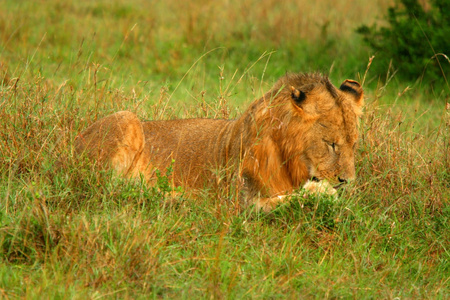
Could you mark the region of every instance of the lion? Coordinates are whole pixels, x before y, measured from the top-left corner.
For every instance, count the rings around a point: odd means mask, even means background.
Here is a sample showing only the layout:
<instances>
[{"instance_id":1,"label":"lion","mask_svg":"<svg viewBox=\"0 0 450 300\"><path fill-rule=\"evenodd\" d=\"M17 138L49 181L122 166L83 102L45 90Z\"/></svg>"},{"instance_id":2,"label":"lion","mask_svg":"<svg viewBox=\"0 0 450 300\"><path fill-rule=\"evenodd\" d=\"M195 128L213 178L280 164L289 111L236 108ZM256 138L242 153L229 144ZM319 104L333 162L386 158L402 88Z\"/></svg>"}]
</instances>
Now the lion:
<instances>
[{"instance_id":1,"label":"lion","mask_svg":"<svg viewBox=\"0 0 450 300\"><path fill-rule=\"evenodd\" d=\"M171 165L173 172L169 175L174 186L181 186L186 190L194 191L214 185L216 170L225 170L224 181L237 177L238 187L244 205L254 204L259 210L270 211L305 184L305 188L312 191L317 188L332 194L337 193L333 187L355 179L355 153L358 137L358 122L363 107L363 89L357 81L345 80L338 89L330 81L328 77L317 73L289 73L278 80L271 90L255 101L235 120L197 118L153 121L142 121L132 112L120 111L97 121L78 135L75 141L75 151L79 156L83 153L101 165L110 167L126 177L143 177L150 184L154 184L157 170L163 172Z\"/></svg>"}]
</instances>

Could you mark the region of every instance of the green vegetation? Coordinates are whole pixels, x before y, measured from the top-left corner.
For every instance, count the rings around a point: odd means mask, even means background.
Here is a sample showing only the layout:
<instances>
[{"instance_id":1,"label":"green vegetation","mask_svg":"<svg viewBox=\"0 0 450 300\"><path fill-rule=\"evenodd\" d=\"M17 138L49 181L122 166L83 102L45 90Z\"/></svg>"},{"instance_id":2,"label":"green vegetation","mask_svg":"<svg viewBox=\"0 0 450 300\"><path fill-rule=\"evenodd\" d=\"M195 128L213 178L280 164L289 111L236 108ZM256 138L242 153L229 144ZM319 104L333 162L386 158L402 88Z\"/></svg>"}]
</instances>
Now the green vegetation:
<instances>
[{"instance_id":1,"label":"green vegetation","mask_svg":"<svg viewBox=\"0 0 450 300\"><path fill-rule=\"evenodd\" d=\"M378 54L379 63L374 65L380 74L391 67L399 70L399 74L405 78L414 80L420 78L428 83L432 81L442 84L442 77L446 80L450 72L450 60L446 54L450 46L450 40L446 37L450 36L450 2L446 0L431 0L426 7L421 5L418 0L400 0L401 6L389 7L387 18L389 26L378 29L376 25L369 27L365 25L358 28L358 32L362 34L365 40Z\"/></svg>"},{"instance_id":2,"label":"green vegetation","mask_svg":"<svg viewBox=\"0 0 450 300\"><path fill-rule=\"evenodd\" d=\"M194 1L190 2L129 0L101 1L0 1L0 298L131 298L427 298L445 299L449 297L450 260L450 111L448 107L448 86L441 77L443 90L429 90L400 80L387 69L383 83L367 67L370 50L366 48L354 30L363 23L370 24L386 11L390 1L356 2L340 1L298 5L296 1ZM73 156L72 142L77 134L96 119L119 110L132 110L144 119L166 119L176 117L233 117L269 87L276 78L288 71L309 71L318 69L328 73L336 85L348 78L363 80L367 95L365 113L360 125L361 136L357 157L357 180L342 190L338 201L322 198L297 198L267 215L238 209L234 196L215 191L197 200L167 198L168 183L161 174L157 187L146 186L143 182L122 180Z\"/></svg>"}]
</instances>

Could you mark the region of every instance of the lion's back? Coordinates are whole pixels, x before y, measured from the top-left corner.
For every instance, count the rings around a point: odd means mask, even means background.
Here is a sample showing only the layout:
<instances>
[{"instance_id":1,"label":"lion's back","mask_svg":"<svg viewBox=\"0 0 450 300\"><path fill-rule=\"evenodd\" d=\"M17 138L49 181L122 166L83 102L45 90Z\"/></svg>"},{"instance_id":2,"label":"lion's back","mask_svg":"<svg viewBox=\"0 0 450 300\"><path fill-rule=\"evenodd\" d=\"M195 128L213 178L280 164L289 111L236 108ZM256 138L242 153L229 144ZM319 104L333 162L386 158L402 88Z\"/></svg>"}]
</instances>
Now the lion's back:
<instances>
[{"instance_id":1,"label":"lion's back","mask_svg":"<svg viewBox=\"0 0 450 300\"><path fill-rule=\"evenodd\" d=\"M198 178L205 175L205 171L221 164L227 151L227 146L231 136L231 129L234 121L217 119L182 119L178 120L158 121L147 121L142 123L145 139L144 155L154 167L163 171L173 162L173 167L175 178L179 181L188 181L195 186Z\"/></svg>"}]
</instances>

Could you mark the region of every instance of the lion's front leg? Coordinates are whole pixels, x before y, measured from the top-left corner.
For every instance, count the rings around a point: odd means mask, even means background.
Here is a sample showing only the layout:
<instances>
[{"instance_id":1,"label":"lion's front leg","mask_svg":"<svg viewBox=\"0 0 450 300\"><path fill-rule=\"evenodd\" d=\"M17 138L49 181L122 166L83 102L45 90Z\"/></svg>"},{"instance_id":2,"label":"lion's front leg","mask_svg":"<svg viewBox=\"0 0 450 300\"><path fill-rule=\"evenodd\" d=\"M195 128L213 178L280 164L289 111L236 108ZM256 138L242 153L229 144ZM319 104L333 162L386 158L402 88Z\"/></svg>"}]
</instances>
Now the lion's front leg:
<instances>
[{"instance_id":1,"label":"lion's front leg","mask_svg":"<svg viewBox=\"0 0 450 300\"><path fill-rule=\"evenodd\" d=\"M275 184L276 181L263 181L261 177L253 177L247 173L244 177L243 184L245 197L245 201L246 205L255 205L256 210L260 210L265 212L269 212L274 209L278 205L286 201L286 197L293 191L292 186L289 181L278 180L278 184Z\"/></svg>"},{"instance_id":2,"label":"lion's front leg","mask_svg":"<svg viewBox=\"0 0 450 300\"><path fill-rule=\"evenodd\" d=\"M267 198L258 198L254 201L256 209L261 211L268 212L269 212L276 208L276 206L284 202L285 201L286 195L281 195L279 196Z\"/></svg>"},{"instance_id":3,"label":"lion's front leg","mask_svg":"<svg viewBox=\"0 0 450 300\"><path fill-rule=\"evenodd\" d=\"M254 204L256 208L267 212L272 210L279 204L285 201L286 195L292 193L293 189L292 179L287 170L286 166L283 162L276 146L271 139L263 139L259 144L254 146L252 150L245 155L242 170L242 175L245 179L245 189L247 192L247 199L251 199L250 204Z\"/></svg>"}]
</instances>

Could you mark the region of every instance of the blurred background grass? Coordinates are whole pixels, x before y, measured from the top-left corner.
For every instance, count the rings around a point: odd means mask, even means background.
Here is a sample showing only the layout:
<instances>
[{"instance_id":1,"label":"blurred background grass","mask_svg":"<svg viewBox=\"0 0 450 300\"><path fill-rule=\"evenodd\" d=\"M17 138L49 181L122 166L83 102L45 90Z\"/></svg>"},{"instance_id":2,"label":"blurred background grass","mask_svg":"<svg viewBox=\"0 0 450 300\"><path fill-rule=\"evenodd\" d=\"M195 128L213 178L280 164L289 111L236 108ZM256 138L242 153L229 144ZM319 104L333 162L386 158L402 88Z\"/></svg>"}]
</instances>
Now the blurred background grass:
<instances>
[{"instance_id":1,"label":"blurred background grass","mask_svg":"<svg viewBox=\"0 0 450 300\"><path fill-rule=\"evenodd\" d=\"M382 0L368 2L362 1L335 1L331 3L324 1L295 1L255 0L183 1L102 0L96 1L7 1L0 2L0 18L1 60L8 68L11 77L40 75L57 84L68 79L72 85L78 85L88 69L97 68L99 77L113 87L134 87L143 82L175 84L201 56L191 75L197 85L216 83L219 76L219 67L223 67L227 73L242 72L254 64L249 76L260 77L268 63L270 72L266 74L267 79L274 80L288 71L323 71L340 80L349 77L355 78L365 70L370 54L355 31L358 26L379 21L392 1Z\"/></svg>"}]
</instances>

